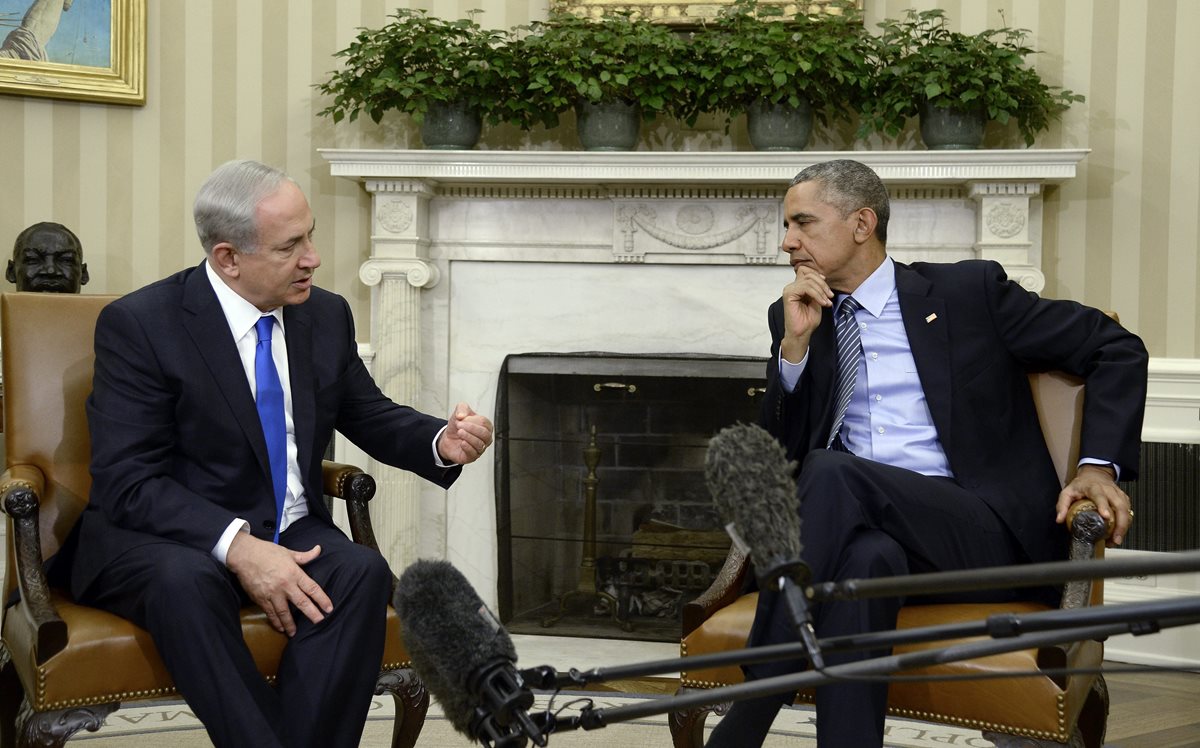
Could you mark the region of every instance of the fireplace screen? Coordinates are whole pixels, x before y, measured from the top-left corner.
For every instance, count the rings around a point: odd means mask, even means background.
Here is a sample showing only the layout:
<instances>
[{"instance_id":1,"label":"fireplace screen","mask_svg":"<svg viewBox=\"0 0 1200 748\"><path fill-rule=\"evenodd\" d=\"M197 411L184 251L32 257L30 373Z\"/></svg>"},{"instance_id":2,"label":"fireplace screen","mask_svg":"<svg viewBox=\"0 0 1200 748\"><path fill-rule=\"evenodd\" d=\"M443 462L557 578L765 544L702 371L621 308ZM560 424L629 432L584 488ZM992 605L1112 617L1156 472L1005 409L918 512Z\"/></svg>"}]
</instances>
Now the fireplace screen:
<instances>
[{"instance_id":1,"label":"fireplace screen","mask_svg":"<svg viewBox=\"0 0 1200 748\"><path fill-rule=\"evenodd\" d=\"M510 355L500 373L496 419L496 489L499 567L499 613L502 621L511 632L670 641L679 639L681 607L707 587L725 560L730 542L715 515L704 479L704 461L708 439L723 427L738 422L757 423L765 371L765 358L580 353Z\"/></svg>"}]
</instances>

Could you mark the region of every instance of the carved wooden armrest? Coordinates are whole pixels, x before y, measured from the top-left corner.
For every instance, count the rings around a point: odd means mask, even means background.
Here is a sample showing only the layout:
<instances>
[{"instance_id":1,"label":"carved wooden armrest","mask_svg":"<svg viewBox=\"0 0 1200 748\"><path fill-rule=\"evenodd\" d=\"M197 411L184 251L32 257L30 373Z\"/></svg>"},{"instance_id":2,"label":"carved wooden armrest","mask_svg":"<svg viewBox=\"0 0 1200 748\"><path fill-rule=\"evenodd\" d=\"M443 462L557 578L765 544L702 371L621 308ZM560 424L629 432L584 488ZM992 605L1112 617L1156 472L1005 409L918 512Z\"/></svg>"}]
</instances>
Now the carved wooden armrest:
<instances>
[{"instance_id":1,"label":"carved wooden armrest","mask_svg":"<svg viewBox=\"0 0 1200 748\"><path fill-rule=\"evenodd\" d=\"M374 479L359 467L325 460L322 465L323 471L323 490L326 495L343 499L349 502L353 501L368 502L373 497L376 490L376 485Z\"/></svg>"},{"instance_id":2,"label":"carved wooden armrest","mask_svg":"<svg viewBox=\"0 0 1200 748\"><path fill-rule=\"evenodd\" d=\"M1113 527L1111 522L1106 522L1097 510L1095 503L1090 500L1085 499L1077 501L1069 508L1065 524L1071 533L1071 539L1069 556L1071 560L1089 560L1096 557L1098 545L1111 535ZM1082 608L1091 604L1093 597L1092 591L1093 585L1102 583L1098 580L1077 580L1065 584L1060 608Z\"/></svg>"},{"instance_id":3,"label":"carved wooden armrest","mask_svg":"<svg viewBox=\"0 0 1200 748\"><path fill-rule=\"evenodd\" d=\"M718 610L734 602L741 594L749 565L746 556L733 544L723 566L708 589L695 599L684 606L682 612L682 631L684 638L698 627Z\"/></svg>"},{"instance_id":4,"label":"carved wooden armrest","mask_svg":"<svg viewBox=\"0 0 1200 748\"><path fill-rule=\"evenodd\" d=\"M0 505L12 520L14 555L21 601L11 613L21 615L26 620L24 630L33 633L37 662L43 663L66 646L67 628L51 601L49 586L44 573L40 541L39 517L40 499L45 489L45 478L40 469L31 465L14 465L5 470L0 477Z\"/></svg>"},{"instance_id":5,"label":"carved wooden armrest","mask_svg":"<svg viewBox=\"0 0 1200 748\"><path fill-rule=\"evenodd\" d=\"M356 543L378 550L377 542L374 535L368 508L368 503L375 494L376 484L372 476L355 466L338 463L326 460L323 464L323 489L325 494L345 500L349 519L352 538Z\"/></svg>"},{"instance_id":6,"label":"carved wooden armrest","mask_svg":"<svg viewBox=\"0 0 1200 748\"><path fill-rule=\"evenodd\" d=\"M1110 537L1113 531L1113 522L1105 520L1099 513L1096 504L1090 500L1084 499L1073 503L1067 512L1066 525L1070 530L1073 540L1083 544L1083 550L1086 555L1080 556L1075 555L1075 542L1072 543L1071 557L1092 558L1095 544Z\"/></svg>"}]
</instances>

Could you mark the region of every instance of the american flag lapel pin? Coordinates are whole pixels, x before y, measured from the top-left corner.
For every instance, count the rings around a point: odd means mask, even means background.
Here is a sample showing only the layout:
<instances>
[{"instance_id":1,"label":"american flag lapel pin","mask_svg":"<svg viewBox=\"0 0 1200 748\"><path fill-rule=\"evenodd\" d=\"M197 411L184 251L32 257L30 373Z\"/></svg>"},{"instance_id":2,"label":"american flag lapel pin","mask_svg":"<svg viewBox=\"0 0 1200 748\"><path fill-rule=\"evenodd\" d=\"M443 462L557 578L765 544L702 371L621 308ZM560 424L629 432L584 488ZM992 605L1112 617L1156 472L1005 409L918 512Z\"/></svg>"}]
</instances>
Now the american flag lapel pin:
<instances>
[{"instance_id":1,"label":"american flag lapel pin","mask_svg":"<svg viewBox=\"0 0 1200 748\"><path fill-rule=\"evenodd\" d=\"M937 313L932 313L925 317L926 323L931 323L937 319Z\"/></svg>"}]
</instances>

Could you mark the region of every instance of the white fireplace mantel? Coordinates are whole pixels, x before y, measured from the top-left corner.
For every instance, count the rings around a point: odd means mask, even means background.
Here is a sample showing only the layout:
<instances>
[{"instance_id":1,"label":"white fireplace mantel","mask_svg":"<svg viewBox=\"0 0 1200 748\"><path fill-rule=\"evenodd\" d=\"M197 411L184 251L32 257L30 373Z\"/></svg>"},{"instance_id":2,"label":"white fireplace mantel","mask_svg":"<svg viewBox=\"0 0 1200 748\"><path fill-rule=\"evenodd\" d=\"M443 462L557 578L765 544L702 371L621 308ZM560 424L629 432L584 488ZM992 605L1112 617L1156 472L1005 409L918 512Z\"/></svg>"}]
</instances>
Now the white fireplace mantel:
<instances>
[{"instance_id":1,"label":"white fireplace mantel","mask_svg":"<svg viewBox=\"0 0 1200 748\"><path fill-rule=\"evenodd\" d=\"M332 175L361 179L418 179L434 184L577 184L581 185L674 184L701 185L768 185L781 188L805 166L832 159L853 158L873 168L885 182L911 184L963 184L998 181L1029 181L1055 184L1074 177L1077 165L1089 151L1085 149L1058 149L938 151L661 152L655 151L606 152L555 151L320 150L321 155L330 162Z\"/></svg>"},{"instance_id":2,"label":"white fireplace mantel","mask_svg":"<svg viewBox=\"0 0 1200 748\"><path fill-rule=\"evenodd\" d=\"M1010 276L1032 291L1041 290L1042 202L1046 187L1072 179L1086 150L775 152L665 152L322 150L333 175L355 180L371 195L371 247L359 275L372 294L371 341L375 377L387 395L433 413L445 413L464 400L484 414L494 414L497 374L509 353L600 351L655 354L694 353L765 356L770 346L764 311L787 282L786 257L778 250L782 237L781 201L794 174L812 163L837 158L854 158L877 170L893 198L887 251L901 261L989 258L1004 264ZM488 603L494 603L497 566L492 450L464 472L449 494L373 465L381 487L371 509L381 547L396 569L421 556L441 556L457 564Z\"/></svg>"}]
</instances>

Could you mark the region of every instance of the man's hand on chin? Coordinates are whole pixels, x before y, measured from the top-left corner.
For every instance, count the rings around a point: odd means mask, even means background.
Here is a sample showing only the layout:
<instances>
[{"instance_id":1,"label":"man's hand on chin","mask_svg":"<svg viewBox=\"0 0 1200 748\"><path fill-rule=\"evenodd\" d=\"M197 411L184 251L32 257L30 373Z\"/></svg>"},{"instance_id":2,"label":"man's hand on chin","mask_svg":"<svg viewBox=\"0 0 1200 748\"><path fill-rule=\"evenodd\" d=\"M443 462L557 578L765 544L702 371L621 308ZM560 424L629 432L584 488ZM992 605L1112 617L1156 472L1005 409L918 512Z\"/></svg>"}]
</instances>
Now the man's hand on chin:
<instances>
[{"instance_id":1,"label":"man's hand on chin","mask_svg":"<svg viewBox=\"0 0 1200 748\"><path fill-rule=\"evenodd\" d=\"M317 583L306 574L301 567L319 556L321 551L319 544L304 552L294 551L280 545L259 539L245 532L239 532L233 539L226 557L227 565L252 600L263 609L272 628L290 637L297 633L289 602L314 623L318 623L333 610L332 602Z\"/></svg>"}]
</instances>

